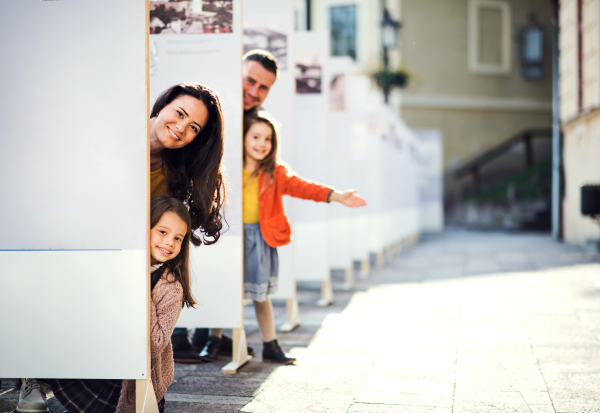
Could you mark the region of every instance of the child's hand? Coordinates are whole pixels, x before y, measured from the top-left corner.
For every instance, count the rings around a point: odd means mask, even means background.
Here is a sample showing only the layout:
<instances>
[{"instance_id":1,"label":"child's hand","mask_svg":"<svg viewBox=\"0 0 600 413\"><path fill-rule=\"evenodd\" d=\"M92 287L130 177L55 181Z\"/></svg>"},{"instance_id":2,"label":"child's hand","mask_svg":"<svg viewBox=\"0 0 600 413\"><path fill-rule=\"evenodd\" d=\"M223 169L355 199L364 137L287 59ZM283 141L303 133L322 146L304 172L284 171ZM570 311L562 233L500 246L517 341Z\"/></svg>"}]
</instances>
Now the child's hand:
<instances>
[{"instance_id":1,"label":"child's hand","mask_svg":"<svg viewBox=\"0 0 600 413\"><path fill-rule=\"evenodd\" d=\"M339 202L348 207L355 208L363 207L368 205L365 199L357 195L356 194L357 190L348 190L344 192L334 191L329 198L333 201Z\"/></svg>"}]
</instances>

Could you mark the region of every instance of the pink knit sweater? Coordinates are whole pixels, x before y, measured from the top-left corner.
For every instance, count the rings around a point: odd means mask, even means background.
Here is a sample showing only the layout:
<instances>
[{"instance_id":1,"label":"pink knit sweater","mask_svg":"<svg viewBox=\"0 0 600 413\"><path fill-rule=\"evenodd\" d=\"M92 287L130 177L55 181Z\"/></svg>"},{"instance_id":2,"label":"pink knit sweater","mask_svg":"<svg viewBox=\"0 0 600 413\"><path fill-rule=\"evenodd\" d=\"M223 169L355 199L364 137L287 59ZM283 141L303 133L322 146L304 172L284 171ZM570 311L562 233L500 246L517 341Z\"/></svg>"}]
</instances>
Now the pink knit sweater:
<instances>
[{"instance_id":1,"label":"pink knit sweater","mask_svg":"<svg viewBox=\"0 0 600 413\"><path fill-rule=\"evenodd\" d=\"M171 273L163 275L152 291L151 310L151 377L157 401L162 399L173 379L174 371L173 353L170 339L181 311L183 303L183 290L179 281L169 282L165 278L172 281L173 277ZM123 380L123 385L116 413L135 413L135 384L136 380Z\"/></svg>"}]
</instances>

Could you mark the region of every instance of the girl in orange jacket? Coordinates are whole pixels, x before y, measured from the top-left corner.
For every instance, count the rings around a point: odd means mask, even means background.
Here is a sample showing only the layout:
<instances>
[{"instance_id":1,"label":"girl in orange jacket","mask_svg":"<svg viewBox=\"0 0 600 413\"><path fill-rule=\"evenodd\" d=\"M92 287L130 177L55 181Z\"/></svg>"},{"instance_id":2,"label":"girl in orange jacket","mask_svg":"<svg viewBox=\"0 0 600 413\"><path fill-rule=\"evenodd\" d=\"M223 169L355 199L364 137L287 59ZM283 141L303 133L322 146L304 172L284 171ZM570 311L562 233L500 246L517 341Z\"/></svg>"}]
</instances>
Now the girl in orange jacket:
<instances>
[{"instance_id":1,"label":"girl in orange jacket","mask_svg":"<svg viewBox=\"0 0 600 413\"><path fill-rule=\"evenodd\" d=\"M286 195L318 202L339 202L346 206L355 208L366 206L366 200L356 194L356 190L341 192L329 187L303 179L297 176L282 163L277 161L277 133L274 122L265 111L244 116L243 216L244 230L244 298L253 300L257 318L264 342L262 360L287 364L294 363L295 358L283 352L276 339L273 310L269 295L277 292L278 278L278 257L276 248L291 242L291 229L284 210L282 196ZM209 341L200 356L205 361L216 360L222 330L213 329Z\"/></svg>"}]
</instances>

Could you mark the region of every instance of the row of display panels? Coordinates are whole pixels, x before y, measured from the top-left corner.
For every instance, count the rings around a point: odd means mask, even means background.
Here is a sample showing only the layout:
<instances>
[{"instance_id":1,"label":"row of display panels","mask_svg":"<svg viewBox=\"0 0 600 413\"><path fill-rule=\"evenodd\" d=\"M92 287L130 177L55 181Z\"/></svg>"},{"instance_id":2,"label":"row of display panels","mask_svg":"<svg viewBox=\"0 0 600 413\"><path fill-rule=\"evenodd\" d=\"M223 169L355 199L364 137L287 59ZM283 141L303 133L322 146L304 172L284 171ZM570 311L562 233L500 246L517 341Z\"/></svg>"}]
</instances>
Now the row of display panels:
<instances>
[{"instance_id":1,"label":"row of display panels","mask_svg":"<svg viewBox=\"0 0 600 413\"><path fill-rule=\"evenodd\" d=\"M418 197L416 169L408 160L411 135L404 132L403 143L379 132L403 127L399 120L378 102L366 77L354 75L350 64L330 60L327 34L294 32L292 2L245 0L242 32L242 0L221 1L215 11L197 1L171 3L177 13L166 16L156 2L132 1L124 4L115 0L91 1L82 3L11 0L5 10L14 16L27 15L33 31L21 32L18 19L9 19L0 29L0 37L15 39L0 45L3 60L0 87L1 120L6 127L0 159L0 191L8 196L0 207L0 220L5 235L0 250L6 269L0 276L0 313L20 312L18 317L0 319L0 377L146 378L147 372L147 231L148 186L147 110L162 91L175 84L192 80L209 86L219 95L226 127L224 165L227 188L227 231L217 245L192 248L193 293L200 304L197 309L183 311L178 324L191 327L242 327L242 223L241 219L242 53L256 47L271 49L280 62L280 73L264 106L281 124L281 156L300 176L344 189L355 188L370 202L368 207L354 212L337 205L285 200L294 233L293 243L280 249L280 295L290 296L296 280L319 280L327 278L331 267L345 267L418 230ZM46 320L33 329L21 321L38 319L42 313ZM150 21L147 55L143 45Z\"/></svg>"}]
</instances>

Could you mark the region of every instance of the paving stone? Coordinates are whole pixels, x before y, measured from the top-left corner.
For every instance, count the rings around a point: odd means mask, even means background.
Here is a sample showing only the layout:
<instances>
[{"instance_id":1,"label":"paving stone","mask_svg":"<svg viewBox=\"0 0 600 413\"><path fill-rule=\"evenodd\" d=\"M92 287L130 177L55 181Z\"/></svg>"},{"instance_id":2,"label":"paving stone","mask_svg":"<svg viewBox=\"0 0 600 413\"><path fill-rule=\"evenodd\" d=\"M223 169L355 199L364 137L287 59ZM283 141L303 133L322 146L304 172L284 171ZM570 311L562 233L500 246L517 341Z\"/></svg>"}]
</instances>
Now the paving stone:
<instances>
[{"instance_id":1,"label":"paving stone","mask_svg":"<svg viewBox=\"0 0 600 413\"><path fill-rule=\"evenodd\" d=\"M371 372L367 377L362 386L363 390L411 393L428 393L444 395L452 394L454 390L454 376L450 374L445 374L421 372Z\"/></svg>"},{"instance_id":2,"label":"paving stone","mask_svg":"<svg viewBox=\"0 0 600 413\"><path fill-rule=\"evenodd\" d=\"M362 403L399 405L418 406L441 407L452 407L453 403L453 398L451 394L441 395L430 393L413 393L391 392L377 391L361 390L355 398L355 403Z\"/></svg>"},{"instance_id":3,"label":"paving stone","mask_svg":"<svg viewBox=\"0 0 600 413\"><path fill-rule=\"evenodd\" d=\"M579 399L596 398L600 384L600 372L593 373L589 372L580 373L564 372L554 373L544 373L544 377L548 387L549 392L553 401L556 399ZM600 407L600 396L598 396L599 404Z\"/></svg>"},{"instance_id":4,"label":"paving stone","mask_svg":"<svg viewBox=\"0 0 600 413\"><path fill-rule=\"evenodd\" d=\"M411 406L377 404L355 403L346 411L349 413L416 413L414 412L423 413L452 413L452 409L444 407Z\"/></svg>"},{"instance_id":5,"label":"paving stone","mask_svg":"<svg viewBox=\"0 0 600 413\"><path fill-rule=\"evenodd\" d=\"M457 413L531 413L531 411L526 403L513 404L500 402L489 402L467 401L455 401L452 412Z\"/></svg>"},{"instance_id":6,"label":"paving stone","mask_svg":"<svg viewBox=\"0 0 600 413\"><path fill-rule=\"evenodd\" d=\"M532 413L556 413L556 411L552 405L542 405L528 404L529 408L530 408Z\"/></svg>"},{"instance_id":7,"label":"paving stone","mask_svg":"<svg viewBox=\"0 0 600 413\"><path fill-rule=\"evenodd\" d=\"M546 391L537 392L533 391L522 391L521 393L526 402L530 405L532 404L539 405L551 405L552 403L548 392Z\"/></svg>"},{"instance_id":8,"label":"paving stone","mask_svg":"<svg viewBox=\"0 0 600 413\"><path fill-rule=\"evenodd\" d=\"M468 401L487 402L492 403L519 404L525 403L525 401L521 393L517 391L505 392L506 391L480 390L469 390L457 389L454 396L454 400L457 402Z\"/></svg>"},{"instance_id":9,"label":"paving stone","mask_svg":"<svg viewBox=\"0 0 600 413\"><path fill-rule=\"evenodd\" d=\"M584 413L593 412L595 413L600 412L600 399L596 398L567 398L569 399L556 398L552 398L554 408L557 413Z\"/></svg>"},{"instance_id":10,"label":"paving stone","mask_svg":"<svg viewBox=\"0 0 600 413\"><path fill-rule=\"evenodd\" d=\"M318 404L312 403L309 397L305 397L302 403L291 403L284 399L274 400L254 400L240 410L240 412L255 413L298 413L302 412L311 413L346 413L351 404Z\"/></svg>"},{"instance_id":11,"label":"paving stone","mask_svg":"<svg viewBox=\"0 0 600 413\"><path fill-rule=\"evenodd\" d=\"M241 406L228 404L204 404L200 403L178 402L173 402L165 401L165 413L196 413L200 412L205 413L236 413L240 411Z\"/></svg>"}]
</instances>

